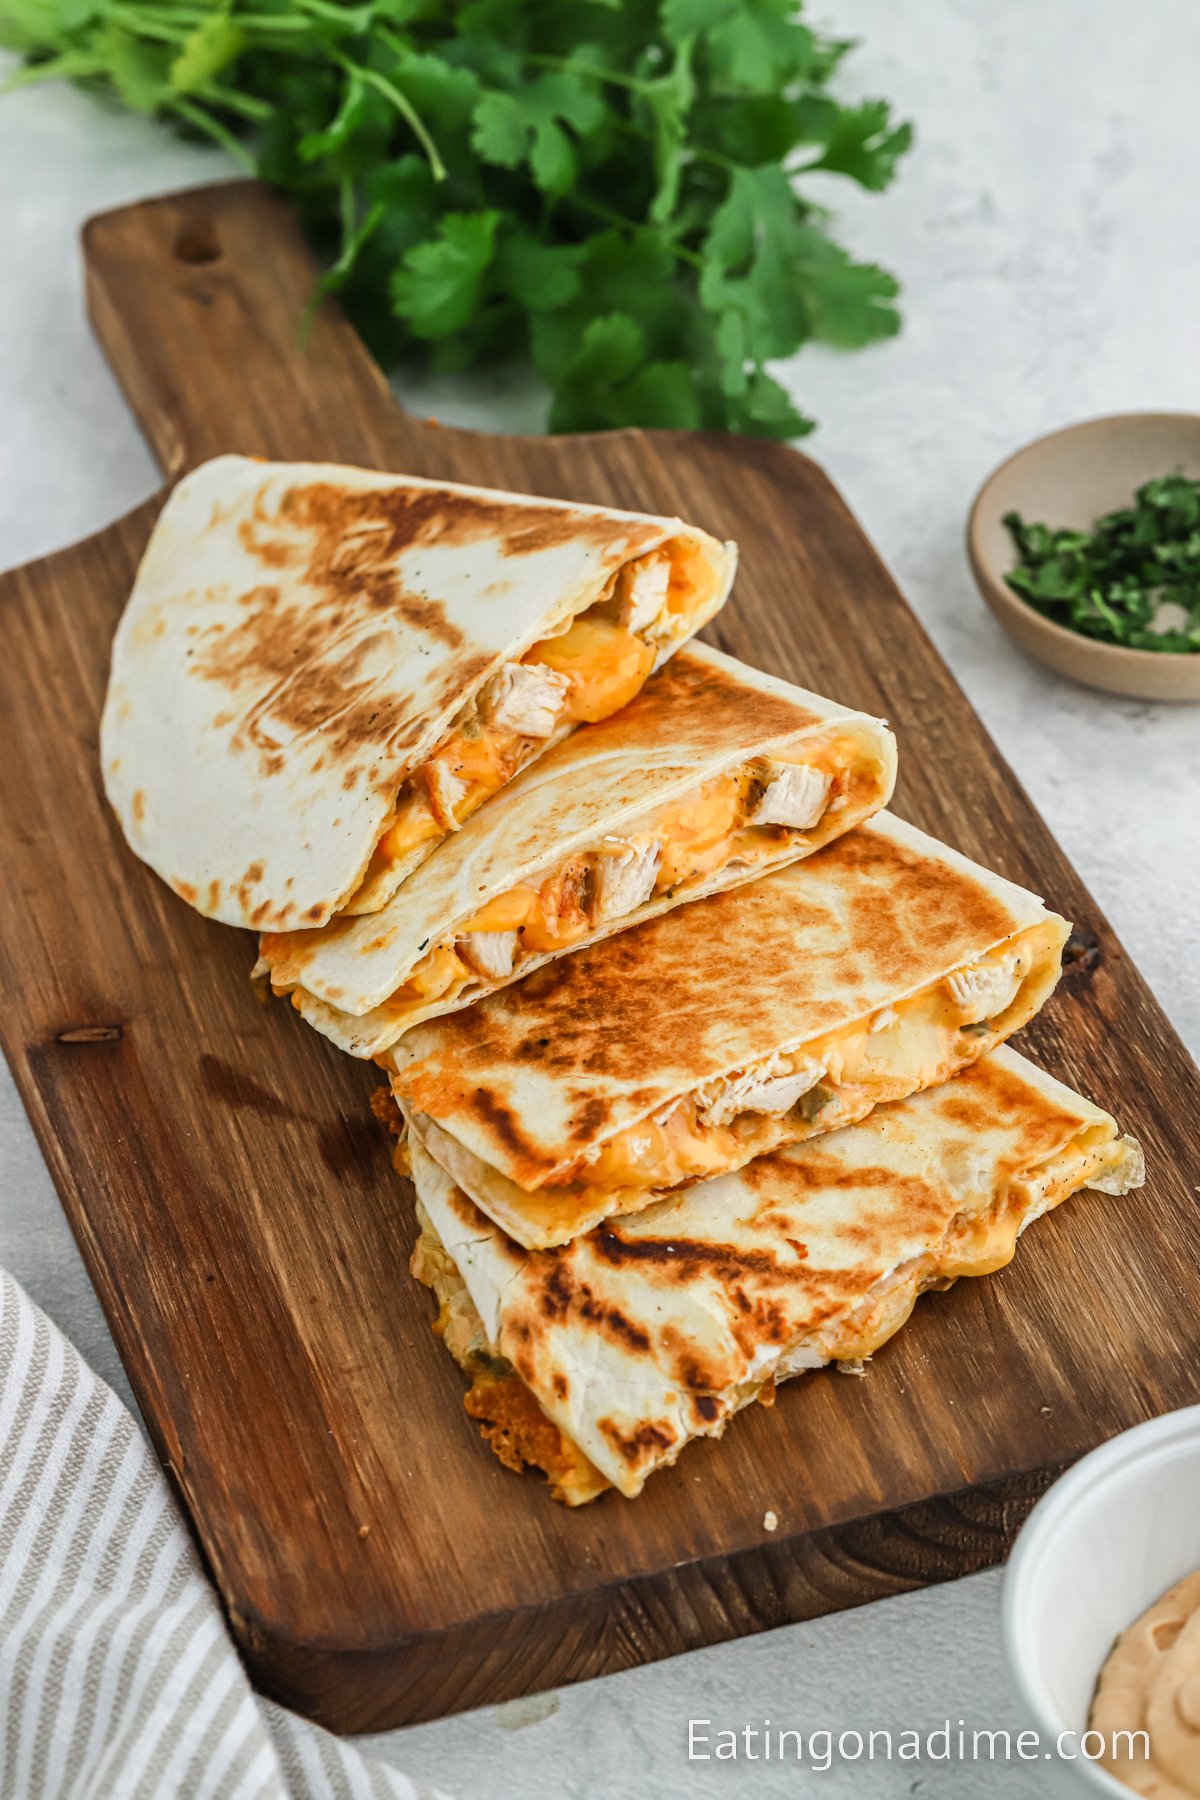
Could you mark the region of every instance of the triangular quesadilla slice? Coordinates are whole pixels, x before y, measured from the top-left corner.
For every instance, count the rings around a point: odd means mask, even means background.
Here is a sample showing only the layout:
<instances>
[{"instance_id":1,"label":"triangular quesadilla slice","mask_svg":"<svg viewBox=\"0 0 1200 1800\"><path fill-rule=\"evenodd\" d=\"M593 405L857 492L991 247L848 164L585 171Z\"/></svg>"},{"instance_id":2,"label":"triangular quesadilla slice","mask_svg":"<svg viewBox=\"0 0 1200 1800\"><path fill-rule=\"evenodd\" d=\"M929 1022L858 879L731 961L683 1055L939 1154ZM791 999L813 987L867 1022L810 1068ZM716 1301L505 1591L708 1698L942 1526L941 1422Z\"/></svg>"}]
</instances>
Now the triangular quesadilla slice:
<instances>
[{"instance_id":1,"label":"triangular quesadilla slice","mask_svg":"<svg viewBox=\"0 0 1200 1800\"><path fill-rule=\"evenodd\" d=\"M722 605L733 576L736 549L681 521L330 465L270 463L229 455L202 465L176 486L155 526L116 636L100 741L105 788L132 848L199 912L232 924L270 930L317 928L341 910L376 911L414 868L519 771L579 724L610 716Z\"/></svg>"},{"instance_id":2,"label":"triangular quesadilla slice","mask_svg":"<svg viewBox=\"0 0 1200 1800\"><path fill-rule=\"evenodd\" d=\"M803 858L873 815L889 799L895 777L895 742L883 722L828 702L701 645L681 650L618 715L576 732L515 779L403 884L379 913L335 920L321 930L264 935L259 970L319 1030L356 1056L379 1056L415 1025L465 1006L560 957L681 905Z\"/></svg>"},{"instance_id":3,"label":"triangular quesadilla slice","mask_svg":"<svg viewBox=\"0 0 1200 1800\"><path fill-rule=\"evenodd\" d=\"M605 1218L638 1210L683 1184L740 1167L759 1154L850 1123L875 1106L945 1080L1014 1033L1038 1010L1057 982L1068 924L1031 895L885 812L805 860L686 906L549 964L468 1010L414 1027L390 1051L395 1091L429 1151L482 1209L518 1242L532 1248L565 1242Z\"/></svg>"}]
</instances>

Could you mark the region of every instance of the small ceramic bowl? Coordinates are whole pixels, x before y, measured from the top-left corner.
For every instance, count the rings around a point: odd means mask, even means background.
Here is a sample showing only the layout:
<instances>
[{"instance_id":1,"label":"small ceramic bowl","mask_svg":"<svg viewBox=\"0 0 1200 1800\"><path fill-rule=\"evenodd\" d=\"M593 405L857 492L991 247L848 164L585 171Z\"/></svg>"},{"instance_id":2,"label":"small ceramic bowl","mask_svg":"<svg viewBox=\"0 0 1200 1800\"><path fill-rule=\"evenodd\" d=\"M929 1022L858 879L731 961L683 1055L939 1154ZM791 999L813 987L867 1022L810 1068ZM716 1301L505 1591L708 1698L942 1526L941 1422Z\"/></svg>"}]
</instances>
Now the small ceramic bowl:
<instances>
[{"instance_id":1,"label":"small ceramic bowl","mask_svg":"<svg viewBox=\"0 0 1200 1800\"><path fill-rule=\"evenodd\" d=\"M1068 1745L1076 1760L1055 1760L1051 1793L1130 1800L1132 1790L1078 1753L1097 1677L1116 1636L1180 1579L1200 1567L1200 1405L1165 1415L1119 1435L1080 1461L1046 1493L1020 1531L1006 1572L1003 1599L1003 1633L1010 1670L1046 1745L1055 1744L1063 1731L1081 1734Z\"/></svg>"},{"instance_id":2,"label":"small ceramic bowl","mask_svg":"<svg viewBox=\"0 0 1200 1800\"><path fill-rule=\"evenodd\" d=\"M1176 471L1200 478L1200 415L1183 413L1120 414L1088 421L1037 439L998 466L980 489L968 517L967 548L972 570L985 602L1024 650L1060 674L1108 692L1146 700L1200 701L1200 653L1163 653L1124 648L1089 639L1045 618L1010 589L1004 578L1016 561L1012 540L1001 520L1010 510L1053 527L1088 528L1099 515L1131 503L1135 490L1150 478Z\"/></svg>"}]
</instances>

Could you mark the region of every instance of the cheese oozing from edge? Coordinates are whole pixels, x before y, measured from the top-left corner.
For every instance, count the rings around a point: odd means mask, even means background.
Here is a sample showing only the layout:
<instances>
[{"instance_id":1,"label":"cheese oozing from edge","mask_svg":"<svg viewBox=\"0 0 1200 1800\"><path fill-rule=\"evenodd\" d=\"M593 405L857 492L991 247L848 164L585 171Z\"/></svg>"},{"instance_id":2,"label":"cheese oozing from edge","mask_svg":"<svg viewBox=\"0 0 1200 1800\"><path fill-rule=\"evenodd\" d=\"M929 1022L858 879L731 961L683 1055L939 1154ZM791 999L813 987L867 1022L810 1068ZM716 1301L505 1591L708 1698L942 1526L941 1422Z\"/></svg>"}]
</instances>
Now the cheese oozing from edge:
<instances>
[{"instance_id":1,"label":"cheese oozing from edge","mask_svg":"<svg viewBox=\"0 0 1200 1800\"><path fill-rule=\"evenodd\" d=\"M491 899L427 951L386 1003L398 1020L436 1000L453 1001L470 989L472 997L519 976L523 964L533 957L561 952L595 931L632 916L662 896L698 886L731 864L748 869L778 856L801 833L814 851L837 828L839 805L870 776L855 740L842 736L823 743L803 762L784 761L782 753L754 759L737 769L704 782L693 793L657 809L619 835L609 836L568 859L539 884L521 884ZM761 805L794 771L802 777L789 818L760 821ZM771 808L775 814L789 809L777 796Z\"/></svg>"},{"instance_id":2,"label":"cheese oozing from edge","mask_svg":"<svg viewBox=\"0 0 1200 1800\"><path fill-rule=\"evenodd\" d=\"M1024 985L1059 939L1057 922L1051 920L1020 933L967 967L870 1017L807 1043L795 1053L775 1053L763 1062L711 1080L595 1146L544 1183L545 1189L565 1188L582 1197L667 1189L745 1164L750 1158L860 1118L874 1106L939 1083L993 1047L1004 1035L1006 1014L1019 1002ZM998 1000L997 1011L984 1021L978 1018L977 994L983 990Z\"/></svg>"},{"instance_id":3,"label":"cheese oozing from edge","mask_svg":"<svg viewBox=\"0 0 1200 1800\"><path fill-rule=\"evenodd\" d=\"M485 685L471 707L402 786L359 887L344 909L349 914L375 910L387 896L389 871L454 831L552 740L576 724L607 719L636 696L653 668L658 648L711 574L703 551L684 539L671 541L625 565L612 576L599 600L555 635L536 642L522 657L505 663Z\"/></svg>"},{"instance_id":4,"label":"cheese oozing from edge","mask_svg":"<svg viewBox=\"0 0 1200 1800\"><path fill-rule=\"evenodd\" d=\"M1017 1173L998 1187L988 1207L955 1215L938 1245L894 1268L845 1314L783 1346L761 1345L751 1355L744 1378L731 1393L714 1396L720 1404L712 1430L695 1435L721 1435L731 1416L755 1400L770 1406L778 1383L801 1373L833 1363L853 1375L903 1327L923 1292L948 1288L959 1278L991 1274L1011 1261L1020 1235L1031 1223L1084 1187L1120 1196L1144 1180L1144 1160L1136 1139L1105 1136L1105 1126L1082 1127L1075 1138L1046 1163ZM572 1507L588 1503L612 1486L576 1443L547 1413L510 1363L490 1341L461 1273L418 1199L419 1236L411 1260L412 1273L433 1291L440 1307L433 1329L472 1383L463 1403L499 1459L511 1469L540 1468L550 1481L552 1498Z\"/></svg>"}]
</instances>

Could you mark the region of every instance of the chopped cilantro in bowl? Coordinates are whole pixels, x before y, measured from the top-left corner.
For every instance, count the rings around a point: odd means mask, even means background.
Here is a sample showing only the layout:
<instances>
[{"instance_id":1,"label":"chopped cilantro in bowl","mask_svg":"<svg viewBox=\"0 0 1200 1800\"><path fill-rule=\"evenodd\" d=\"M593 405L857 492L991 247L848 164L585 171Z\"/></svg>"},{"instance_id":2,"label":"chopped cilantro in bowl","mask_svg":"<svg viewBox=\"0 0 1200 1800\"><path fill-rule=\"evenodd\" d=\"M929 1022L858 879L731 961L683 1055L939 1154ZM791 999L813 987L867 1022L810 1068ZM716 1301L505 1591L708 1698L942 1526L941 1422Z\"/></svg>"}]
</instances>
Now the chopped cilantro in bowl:
<instances>
[{"instance_id":1,"label":"chopped cilantro in bowl","mask_svg":"<svg viewBox=\"0 0 1200 1800\"><path fill-rule=\"evenodd\" d=\"M1099 517L1089 530L1055 529L1043 523L1028 523L1016 512L1005 513L1003 523L1012 537L1019 560L1006 576L1007 584L1034 609L1057 624L1103 642L1153 652L1200 652L1200 481L1176 472L1148 481L1136 491L1133 505Z\"/></svg>"}]
</instances>

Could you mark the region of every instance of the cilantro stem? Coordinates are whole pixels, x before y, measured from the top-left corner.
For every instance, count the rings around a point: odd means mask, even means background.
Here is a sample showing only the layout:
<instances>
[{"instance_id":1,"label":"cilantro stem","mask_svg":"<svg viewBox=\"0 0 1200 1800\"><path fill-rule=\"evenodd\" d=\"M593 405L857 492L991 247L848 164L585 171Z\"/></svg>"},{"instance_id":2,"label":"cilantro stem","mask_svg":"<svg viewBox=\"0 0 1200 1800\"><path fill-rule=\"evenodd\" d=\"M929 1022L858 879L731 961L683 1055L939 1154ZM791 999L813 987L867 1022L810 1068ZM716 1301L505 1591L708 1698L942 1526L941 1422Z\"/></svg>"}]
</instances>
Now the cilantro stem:
<instances>
[{"instance_id":1,"label":"cilantro stem","mask_svg":"<svg viewBox=\"0 0 1200 1800\"><path fill-rule=\"evenodd\" d=\"M731 173L735 172L739 166L735 159L702 145L692 143L685 146L685 154L688 159L704 161ZM621 134L652 145L658 141L654 133L636 125L624 118L614 118L611 122L614 129Z\"/></svg>"},{"instance_id":2,"label":"cilantro stem","mask_svg":"<svg viewBox=\"0 0 1200 1800\"><path fill-rule=\"evenodd\" d=\"M589 213L618 229L634 234L644 231L645 225L603 204L580 194L572 194L565 197L567 204ZM703 267L703 259L696 253L677 243L672 241L669 247L677 258L697 268Z\"/></svg>"},{"instance_id":3,"label":"cilantro stem","mask_svg":"<svg viewBox=\"0 0 1200 1800\"><path fill-rule=\"evenodd\" d=\"M588 77L604 84L619 87L633 92L648 93L654 92L654 83L647 79L626 75L592 64L552 54L525 51L522 60L536 67L544 67L578 74L583 77Z\"/></svg>"},{"instance_id":4,"label":"cilantro stem","mask_svg":"<svg viewBox=\"0 0 1200 1800\"><path fill-rule=\"evenodd\" d=\"M16 71L0 84L0 95L36 85L42 82L59 79L84 79L103 72L105 67L103 59L81 52L63 54L43 62L28 65Z\"/></svg>"},{"instance_id":5,"label":"cilantro stem","mask_svg":"<svg viewBox=\"0 0 1200 1800\"><path fill-rule=\"evenodd\" d=\"M332 3L328 0L291 0L297 10L308 13L312 17L329 23L343 30L349 29L352 34L361 33L370 28L374 18L374 6L366 5L355 9Z\"/></svg>"},{"instance_id":6,"label":"cilantro stem","mask_svg":"<svg viewBox=\"0 0 1200 1800\"><path fill-rule=\"evenodd\" d=\"M267 103L257 98L215 83L209 83L201 91L202 97L211 104L220 106L254 123L259 123L269 118L274 109Z\"/></svg>"},{"instance_id":7,"label":"cilantro stem","mask_svg":"<svg viewBox=\"0 0 1200 1800\"><path fill-rule=\"evenodd\" d=\"M175 98L170 103L172 109L194 127L209 136L219 145L251 175L256 174L256 164L252 155L233 133L204 109L183 98Z\"/></svg>"},{"instance_id":8,"label":"cilantro stem","mask_svg":"<svg viewBox=\"0 0 1200 1800\"><path fill-rule=\"evenodd\" d=\"M348 75L372 86L386 98L409 126L425 154L435 181L440 182L446 178L447 171L434 141L417 111L399 89L381 73L367 66L357 64L338 52L334 52L334 58Z\"/></svg>"},{"instance_id":9,"label":"cilantro stem","mask_svg":"<svg viewBox=\"0 0 1200 1800\"><path fill-rule=\"evenodd\" d=\"M107 16L130 30L161 41L182 41L192 30L208 23L213 16L211 12L200 9L168 8L112 0L106 8ZM311 30L310 22L300 18L267 14L236 13L231 15L232 21L239 29L249 34L260 32L305 33Z\"/></svg>"}]
</instances>

